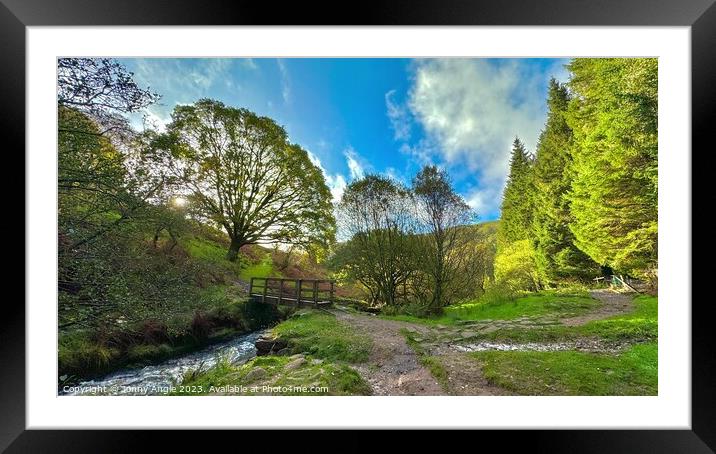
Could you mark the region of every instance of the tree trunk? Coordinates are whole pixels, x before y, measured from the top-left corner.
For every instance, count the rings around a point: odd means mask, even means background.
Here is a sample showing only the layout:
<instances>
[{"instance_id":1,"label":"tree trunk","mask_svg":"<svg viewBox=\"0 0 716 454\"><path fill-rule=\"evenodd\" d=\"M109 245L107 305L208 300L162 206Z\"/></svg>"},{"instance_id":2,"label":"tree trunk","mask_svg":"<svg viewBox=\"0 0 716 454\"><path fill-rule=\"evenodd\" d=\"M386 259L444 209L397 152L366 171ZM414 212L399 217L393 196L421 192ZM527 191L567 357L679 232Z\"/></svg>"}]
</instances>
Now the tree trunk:
<instances>
[{"instance_id":1,"label":"tree trunk","mask_svg":"<svg viewBox=\"0 0 716 454\"><path fill-rule=\"evenodd\" d=\"M240 241L236 238L232 238L229 249L227 253L227 259L232 262L236 262L241 246L243 246L243 242Z\"/></svg>"}]
</instances>

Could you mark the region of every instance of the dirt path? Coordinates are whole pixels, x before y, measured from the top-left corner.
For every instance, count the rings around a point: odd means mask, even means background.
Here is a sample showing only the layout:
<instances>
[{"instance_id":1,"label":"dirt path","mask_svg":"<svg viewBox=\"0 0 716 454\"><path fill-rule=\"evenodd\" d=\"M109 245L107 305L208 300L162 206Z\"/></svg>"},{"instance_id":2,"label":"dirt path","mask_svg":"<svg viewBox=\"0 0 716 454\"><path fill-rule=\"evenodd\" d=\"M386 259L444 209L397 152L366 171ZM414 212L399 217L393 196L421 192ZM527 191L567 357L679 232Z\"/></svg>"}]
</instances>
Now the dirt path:
<instances>
[{"instance_id":1,"label":"dirt path","mask_svg":"<svg viewBox=\"0 0 716 454\"><path fill-rule=\"evenodd\" d=\"M339 319L350 325L360 333L370 336L373 341L373 348L366 364L357 366L356 370L372 385L374 395L503 395L508 393L498 387L490 384L484 377L479 362L455 350L454 342L465 342L480 331L485 332L511 327L516 321L490 321L478 329L474 326L437 328L419 324L383 319L373 316L358 314L337 308L331 311ZM592 291L591 296L603 303L597 309L582 315L554 321L550 323L575 326L631 311L633 295L616 293L605 289ZM427 353L441 364L447 375L446 390L438 383L429 370L421 365L419 356L406 342L401 329L407 329L423 339L432 339L426 349ZM519 320L519 326L526 329L542 326L533 320Z\"/></svg>"},{"instance_id":2,"label":"dirt path","mask_svg":"<svg viewBox=\"0 0 716 454\"><path fill-rule=\"evenodd\" d=\"M489 384L483 377L479 364L469 360L459 353L450 352L436 357L448 373L448 390L443 389L433 376L430 371L421 365L417 354L406 342L405 337L400 333L401 329L407 329L419 333L427 333L430 329L422 325L405 322L380 319L374 316L360 315L340 310L333 310L337 318L351 325L359 332L370 336L373 340L373 348L367 363L356 368L371 385L375 395L501 395L501 390Z\"/></svg>"},{"instance_id":3,"label":"dirt path","mask_svg":"<svg viewBox=\"0 0 716 454\"><path fill-rule=\"evenodd\" d=\"M606 289L599 289L590 291L590 295L602 303L600 307L593 311L579 316L561 319L561 323L567 326L575 326L582 325L594 320L598 320L625 313L633 310L632 300L634 295L619 293Z\"/></svg>"},{"instance_id":4,"label":"dirt path","mask_svg":"<svg viewBox=\"0 0 716 454\"><path fill-rule=\"evenodd\" d=\"M396 321L384 320L374 316L358 315L339 310L332 311L338 318L354 327L358 332L370 336L373 340L373 347L367 364L356 367L359 372L371 385L375 395L444 395L445 393L430 372L421 365L416 354L407 344L400 330L409 326L416 329L423 329L423 327Z\"/></svg>"}]
</instances>

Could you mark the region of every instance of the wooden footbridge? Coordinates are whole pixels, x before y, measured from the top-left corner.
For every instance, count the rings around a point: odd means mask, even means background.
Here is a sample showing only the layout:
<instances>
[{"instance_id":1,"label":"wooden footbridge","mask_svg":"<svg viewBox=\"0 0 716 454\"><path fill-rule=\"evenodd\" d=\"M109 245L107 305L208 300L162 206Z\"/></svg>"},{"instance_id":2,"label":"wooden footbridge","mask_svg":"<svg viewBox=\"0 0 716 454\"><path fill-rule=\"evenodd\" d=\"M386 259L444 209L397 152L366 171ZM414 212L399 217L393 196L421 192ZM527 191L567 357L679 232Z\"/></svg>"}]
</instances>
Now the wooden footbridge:
<instances>
[{"instance_id":1,"label":"wooden footbridge","mask_svg":"<svg viewBox=\"0 0 716 454\"><path fill-rule=\"evenodd\" d=\"M334 302L335 286L335 280L307 279L267 278L252 277L250 281L249 296L253 300L276 305L288 305L301 306L310 305L317 307L330 305Z\"/></svg>"}]
</instances>

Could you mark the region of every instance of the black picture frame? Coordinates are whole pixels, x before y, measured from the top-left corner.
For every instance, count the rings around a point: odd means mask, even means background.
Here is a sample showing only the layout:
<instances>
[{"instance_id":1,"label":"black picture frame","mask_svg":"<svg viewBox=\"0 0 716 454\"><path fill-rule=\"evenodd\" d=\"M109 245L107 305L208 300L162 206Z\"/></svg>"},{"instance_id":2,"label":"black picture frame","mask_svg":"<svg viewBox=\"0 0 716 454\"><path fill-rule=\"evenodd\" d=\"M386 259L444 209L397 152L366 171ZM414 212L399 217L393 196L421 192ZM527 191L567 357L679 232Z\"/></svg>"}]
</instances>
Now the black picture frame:
<instances>
[{"instance_id":1,"label":"black picture frame","mask_svg":"<svg viewBox=\"0 0 716 454\"><path fill-rule=\"evenodd\" d=\"M692 149L707 152L714 149L709 118L716 110L716 63L716 7L713 0L527 0L477 1L473 0L385 1L336 6L290 2L281 3L237 0L206 3L188 0L0 0L0 80L3 105L0 116L5 143L11 142L24 149L26 26L94 25L453 25L691 26L692 102ZM716 448L716 355L713 332L708 314L710 300L695 300L692 309L692 430L577 430L521 431L508 435L501 431L481 431L480 445L487 447L495 441L515 447L515 443L528 442L533 450L553 452L713 452ZM147 438L154 436L148 431L55 431L25 430L25 309L19 304L4 304L1 320L0 361L3 380L0 389L0 448L12 452L128 452L146 446ZM350 437L352 449L373 448L371 437ZM174 443L183 443L201 436L187 431L172 431ZM292 437L271 437L273 443L291 443ZM418 441L425 437L425 433L412 433L410 438Z\"/></svg>"}]
</instances>

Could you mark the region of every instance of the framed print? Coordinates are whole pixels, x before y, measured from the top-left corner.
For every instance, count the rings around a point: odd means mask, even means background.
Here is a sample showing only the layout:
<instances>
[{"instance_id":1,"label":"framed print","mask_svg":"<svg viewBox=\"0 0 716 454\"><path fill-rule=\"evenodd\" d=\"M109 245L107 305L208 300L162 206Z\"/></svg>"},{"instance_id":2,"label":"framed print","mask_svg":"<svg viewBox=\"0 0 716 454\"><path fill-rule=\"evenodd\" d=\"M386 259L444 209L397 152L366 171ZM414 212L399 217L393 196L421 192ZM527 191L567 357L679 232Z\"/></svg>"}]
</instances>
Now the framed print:
<instances>
[{"instance_id":1,"label":"framed print","mask_svg":"<svg viewBox=\"0 0 716 454\"><path fill-rule=\"evenodd\" d=\"M4 320L3 448L11 452L140 447L153 432L130 436L112 429L477 429L495 441L504 429L519 430L524 441L567 451L711 452L714 444L713 342L705 305L692 296L692 208L703 192L691 191L693 149L706 148L707 114L713 107L713 52L716 11L711 2L589 2L374 4L349 15L316 16L292 6L277 12L257 4L212 5L147 3L2 2L2 68L7 136L24 145L26 160L26 307L8 307Z\"/></svg>"}]
</instances>

